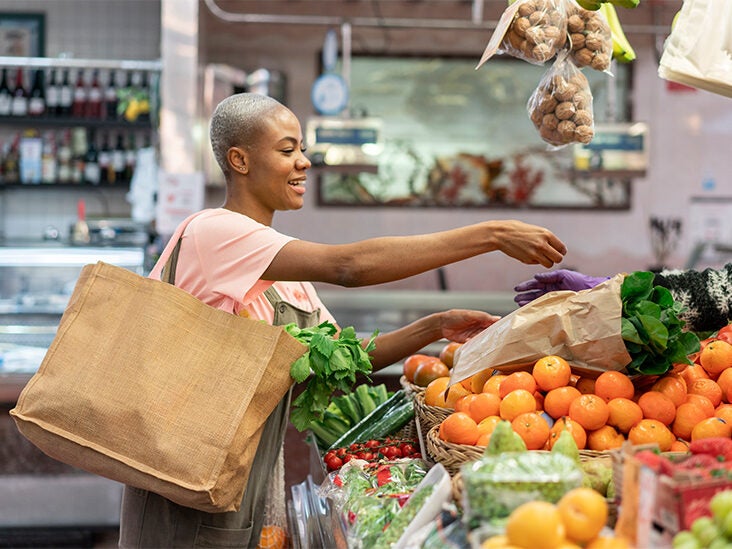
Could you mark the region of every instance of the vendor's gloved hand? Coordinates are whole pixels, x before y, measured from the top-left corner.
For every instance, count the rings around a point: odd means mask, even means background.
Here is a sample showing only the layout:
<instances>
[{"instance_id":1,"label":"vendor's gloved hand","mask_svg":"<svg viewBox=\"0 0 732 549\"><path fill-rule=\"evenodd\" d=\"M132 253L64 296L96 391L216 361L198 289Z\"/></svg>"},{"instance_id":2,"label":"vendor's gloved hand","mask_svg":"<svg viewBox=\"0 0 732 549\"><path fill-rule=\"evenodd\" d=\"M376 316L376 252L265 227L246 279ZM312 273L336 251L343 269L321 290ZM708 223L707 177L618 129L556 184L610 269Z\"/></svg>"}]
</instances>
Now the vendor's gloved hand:
<instances>
[{"instance_id":1,"label":"vendor's gloved hand","mask_svg":"<svg viewBox=\"0 0 732 549\"><path fill-rule=\"evenodd\" d=\"M514 291L519 292L513 299L520 307L549 292L559 290L565 290L578 291L592 288L598 284L609 279L609 277L594 277L577 272L565 269L559 269L559 270L537 273L534 278L523 282L515 286Z\"/></svg>"}]
</instances>

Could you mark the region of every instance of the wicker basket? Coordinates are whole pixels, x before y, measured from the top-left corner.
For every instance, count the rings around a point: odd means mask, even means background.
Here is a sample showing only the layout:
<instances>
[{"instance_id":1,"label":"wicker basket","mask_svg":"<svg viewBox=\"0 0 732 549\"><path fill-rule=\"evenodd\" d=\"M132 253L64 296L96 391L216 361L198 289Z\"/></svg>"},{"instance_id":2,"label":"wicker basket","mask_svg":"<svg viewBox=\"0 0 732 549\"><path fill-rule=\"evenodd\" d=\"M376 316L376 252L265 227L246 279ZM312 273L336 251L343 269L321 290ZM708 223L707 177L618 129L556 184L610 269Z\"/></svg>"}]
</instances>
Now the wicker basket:
<instances>
[{"instance_id":1,"label":"wicker basket","mask_svg":"<svg viewBox=\"0 0 732 549\"><path fill-rule=\"evenodd\" d=\"M426 387L422 387L408 381L404 375L402 375L399 380L400 384L404 390L408 395L414 395L418 393L424 393Z\"/></svg>"},{"instance_id":2,"label":"wicker basket","mask_svg":"<svg viewBox=\"0 0 732 549\"><path fill-rule=\"evenodd\" d=\"M433 427L440 424L447 416L455 411L452 409L426 405L424 401L424 393L415 393L413 399L415 413L419 419L419 425L423 435L428 432Z\"/></svg>"},{"instance_id":3,"label":"wicker basket","mask_svg":"<svg viewBox=\"0 0 732 549\"><path fill-rule=\"evenodd\" d=\"M485 448L481 446L458 444L447 442L439 438L438 433L439 425L434 425L427 433L425 444L427 453L429 459L444 466L450 475L453 476L459 472L461 466L465 463L477 460L483 455Z\"/></svg>"}]
</instances>

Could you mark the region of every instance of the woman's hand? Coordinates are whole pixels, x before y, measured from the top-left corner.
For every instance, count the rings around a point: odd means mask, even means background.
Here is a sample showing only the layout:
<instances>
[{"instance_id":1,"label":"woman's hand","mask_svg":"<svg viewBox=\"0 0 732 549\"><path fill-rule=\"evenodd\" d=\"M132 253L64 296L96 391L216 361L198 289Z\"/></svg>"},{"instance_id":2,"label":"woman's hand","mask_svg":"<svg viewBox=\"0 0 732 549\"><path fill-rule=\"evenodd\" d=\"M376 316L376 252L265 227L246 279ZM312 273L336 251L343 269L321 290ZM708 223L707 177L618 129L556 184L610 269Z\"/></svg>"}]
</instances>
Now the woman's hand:
<instances>
[{"instance_id":1,"label":"woman's hand","mask_svg":"<svg viewBox=\"0 0 732 549\"><path fill-rule=\"evenodd\" d=\"M451 341L463 343L476 335L500 319L500 317L480 311L459 309L453 309L440 313L440 328L442 337Z\"/></svg>"},{"instance_id":2,"label":"woman's hand","mask_svg":"<svg viewBox=\"0 0 732 549\"><path fill-rule=\"evenodd\" d=\"M495 234L498 249L505 254L526 264L540 264L548 268L552 267L555 263L560 263L567 252L566 246L559 238L546 228L514 220L500 221L490 222L491 227Z\"/></svg>"}]
</instances>

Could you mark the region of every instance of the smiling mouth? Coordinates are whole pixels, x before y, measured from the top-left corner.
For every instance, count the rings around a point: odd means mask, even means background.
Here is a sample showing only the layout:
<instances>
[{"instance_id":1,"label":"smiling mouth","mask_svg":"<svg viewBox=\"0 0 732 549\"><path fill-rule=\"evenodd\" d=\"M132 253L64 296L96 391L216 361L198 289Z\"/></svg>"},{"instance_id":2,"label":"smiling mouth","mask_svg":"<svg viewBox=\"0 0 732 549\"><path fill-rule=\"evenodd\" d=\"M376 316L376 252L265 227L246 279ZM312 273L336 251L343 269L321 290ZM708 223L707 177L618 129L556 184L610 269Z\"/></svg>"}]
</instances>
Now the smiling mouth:
<instances>
[{"instance_id":1,"label":"smiling mouth","mask_svg":"<svg viewBox=\"0 0 732 549\"><path fill-rule=\"evenodd\" d=\"M295 187L302 186L304 187L306 183L306 179L301 179L303 180L293 180L288 182L289 185Z\"/></svg>"}]
</instances>

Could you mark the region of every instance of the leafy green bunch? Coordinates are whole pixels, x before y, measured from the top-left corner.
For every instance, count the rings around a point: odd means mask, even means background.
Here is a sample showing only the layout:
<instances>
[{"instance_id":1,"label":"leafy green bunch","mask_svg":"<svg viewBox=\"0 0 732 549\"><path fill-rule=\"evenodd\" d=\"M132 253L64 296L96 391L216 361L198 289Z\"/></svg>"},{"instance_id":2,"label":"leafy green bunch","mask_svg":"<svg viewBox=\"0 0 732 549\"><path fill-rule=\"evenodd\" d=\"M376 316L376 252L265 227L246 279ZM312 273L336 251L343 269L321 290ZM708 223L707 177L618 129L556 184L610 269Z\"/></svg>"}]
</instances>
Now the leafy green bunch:
<instances>
[{"instance_id":1,"label":"leafy green bunch","mask_svg":"<svg viewBox=\"0 0 732 549\"><path fill-rule=\"evenodd\" d=\"M670 370L674 364L691 363L688 356L700 349L699 339L694 333L682 330L686 323L677 316L684 311L683 304L675 301L668 289L653 284L654 276L652 272L640 271L626 276L621 287L622 314L621 323L621 334L632 360L627 367L629 374L660 375Z\"/></svg>"},{"instance_id":2,"label":"leafy green bunch","mask_svg":"<svg viewBox=\"0 0 732 549\"><path fill-rule=\"evenodd\" d=\"M299 329L294 322L283 327L287 332L308 347L308 351L292 364L290 372L291 376L296 383L308 382L302 393L296 397L292 404L291 421L299 431L304 431L316 420L322 419L323 413L327 407L334 392L339 391L346 392L351 389L359 373L367 375L372 372L372 363L368 353L376 347L374 341L378 332L374 332L367 344L363 346L353 327L344 328L337 336L337 327L327 320L315 327Z\"/></svg>"}]
</instances>

